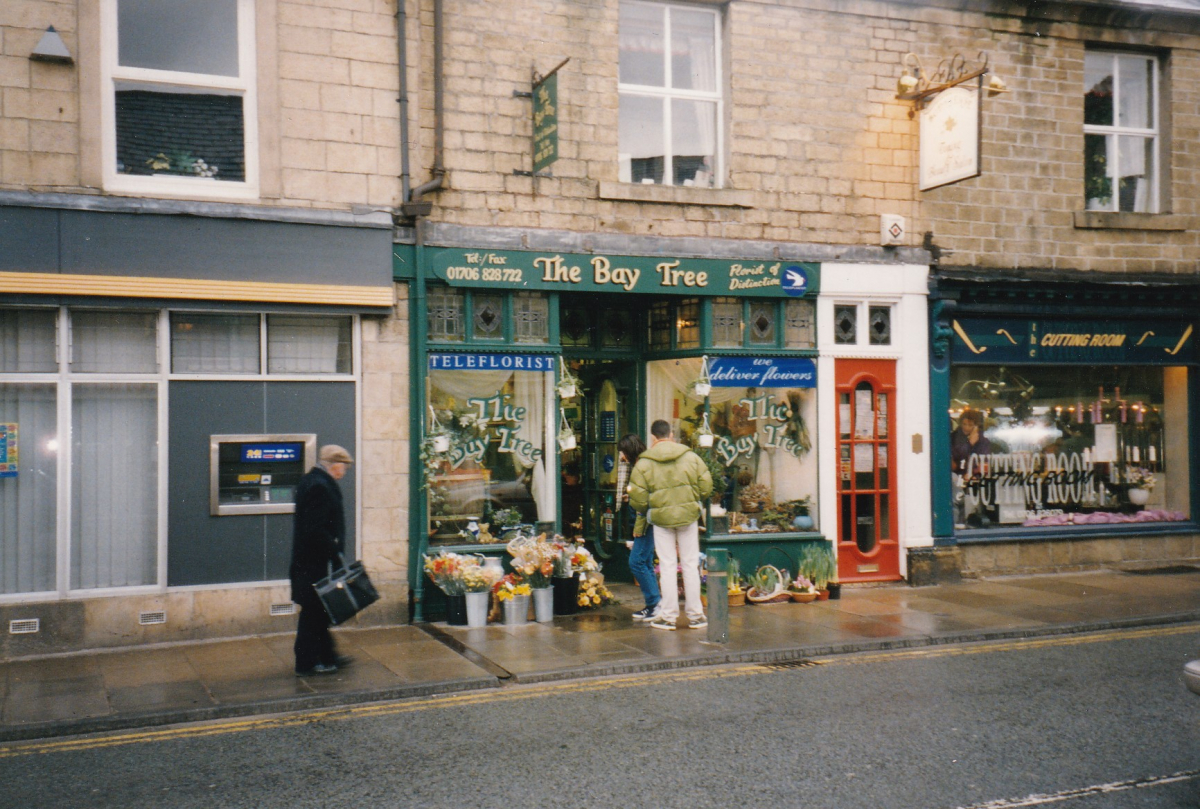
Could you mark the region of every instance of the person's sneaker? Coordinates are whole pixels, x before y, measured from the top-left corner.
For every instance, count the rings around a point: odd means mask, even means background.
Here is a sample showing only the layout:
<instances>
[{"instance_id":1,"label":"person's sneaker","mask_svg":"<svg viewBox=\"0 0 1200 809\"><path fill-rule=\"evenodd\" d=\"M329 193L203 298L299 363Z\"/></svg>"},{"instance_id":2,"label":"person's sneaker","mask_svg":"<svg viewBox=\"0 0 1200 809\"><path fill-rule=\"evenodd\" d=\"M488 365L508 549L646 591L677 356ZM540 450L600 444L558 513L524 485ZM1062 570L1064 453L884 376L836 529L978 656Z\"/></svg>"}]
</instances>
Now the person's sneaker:
<instances>
[{"instance_id":1,"label":"person's sneaker","mask_svg":"<svg viewBox=\"0 0 1200 809\"><path fill-rule=\"evenodd\" d=\"M701 616L699 617L693 617L689 618L689 629L699 629L707 627L708 623L705 616Z\"/></svg>"},{"instance_id":2,"label":"person's sneaker","mask_svg":"<svg viewBox=\"0 0 1200 809\"><path fill-rule=\"evenodd\" d=\"M660 616L654 618L649 624L651 628L671 631L675 631L677 627L673 620L668 620Z\"/></svg>"},{"instance_id":3,"label":"person's sneaker","mask_svg":"<svg viewBox=\"0 0 1200 809\"><path fill-rule=\"evenodd\" d=\"M632 614L632 620L636 622L652 621L653 619L657 617L659 611L657 606L653 607L646 607Z\"/></svg>"},{"instance_id":4,"label":"person's sneaker","mask_svg":"<svg viewBox=\"0 0 1200 809\"><path fill-rule=\"evenodd\" d=\"M300 677L315 675L331 674L336 672L338 667L330 664L318 664L309 669L303 670L296 670L296 676L302 676Z\"/></svg>"}]
</instances>

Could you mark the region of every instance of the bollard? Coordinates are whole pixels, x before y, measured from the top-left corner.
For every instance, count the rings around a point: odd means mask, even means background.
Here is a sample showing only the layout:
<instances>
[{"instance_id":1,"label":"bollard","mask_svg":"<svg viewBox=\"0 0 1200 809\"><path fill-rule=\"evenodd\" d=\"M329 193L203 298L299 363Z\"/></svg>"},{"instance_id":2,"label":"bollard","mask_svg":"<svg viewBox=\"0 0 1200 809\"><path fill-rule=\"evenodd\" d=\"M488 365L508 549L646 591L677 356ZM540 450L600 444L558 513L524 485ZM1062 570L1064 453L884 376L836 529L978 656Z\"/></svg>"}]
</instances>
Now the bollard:
<instances>
[{"instance_id":1,"label":"bollard","mask_svg":"<svg viewBox=\"0 0 1200 809\"><path fill-rule=\"evenodd\" d=\"M728 576L729 564L729 552L725 549L708 549L707 554L706 568L708 603L707 643L724 643L728 642L729 622Z\"/></svg>"}]
</instances>

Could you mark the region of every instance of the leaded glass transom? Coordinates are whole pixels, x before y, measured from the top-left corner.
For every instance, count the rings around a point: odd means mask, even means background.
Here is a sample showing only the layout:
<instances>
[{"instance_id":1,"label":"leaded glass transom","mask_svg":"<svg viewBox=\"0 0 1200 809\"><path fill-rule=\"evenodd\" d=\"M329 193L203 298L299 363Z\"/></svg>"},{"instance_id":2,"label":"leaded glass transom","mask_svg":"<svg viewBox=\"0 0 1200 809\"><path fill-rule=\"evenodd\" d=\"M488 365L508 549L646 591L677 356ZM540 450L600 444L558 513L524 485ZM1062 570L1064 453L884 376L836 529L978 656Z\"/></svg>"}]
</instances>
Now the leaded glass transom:
<instances>
[{"instance_id":1,"label":"leaded glass transom","mask_svg":"<svg viewBox=\"0 0 1200 809\"><path fill-rule=\"evenodd\" d=\"M628 348L633 345L635 336L634 331L634 313L628 309L616 309L605 313L603 327L601 333L602 345L607 348Z\"/></svg>"},{"instance_id":2,"label":"leaded glass transom","mask_svg":"<svg viewBox=\"0 0 1200 809\"><path fill-rule=\"evenodd\" d=\"M776 317L775 306L773 302L755 302L751 304L749 320L750 344L755 345L774 345L776 341Z\"/></svg>"},{"instance_id":3,"label":"leaded glass transom","mask_svg":"<svg viewBox=\"0 0 1200 809\"><path fill-rule=\"evenodd\" d=\"M464 296L460 290L448 288L429 288L427 295L427 312L428 336L430 340L449 341L462 341L465 337L464 306Z\"/></svg>"},{"instance_id":4,"label":"leaded glass transom","mask_svg":"<svg viewBox=\"0 0 1200 809\"><path fill-rule=\"evenodd\" d=\"M857 307L852 305L834 307L834 344L857 344Z\"/></svg>"},{"instance_id":5,"label":"leaded glass transom","mask_svg":"<svg viewBox=\"0 0 1200 809\"><path fill-rule=\"evenodd\" d=\"M679 302L677 322L678 327L677 336L677 348L691 348L698 347L700 343L700 330L699 325L700 303L698 299L690 299Z\"/></svg>"},{"instance_id":6,"label":"leaded glass transom","mask_svg":"<svg viewBox=\"0 0 1200 809\"><path fill-rule=\"evenodd\" d=\"M890 319L891 307L885 306L872 306L869 310L869 341L871 345L891 345L891 324Z\"/></svg>"},{"instance_id":7,"label":"leaded glass transom","mask_svg":"<svg viewBox=\"0 0 1200 809\"><path fill-rule=\"evenodd\" d=\"M516 342L525 343L547 343L549 339L549 303L547 297L540 293L518 293L513 297Z\"/></svg>"},{"instance_id":8,"label":"leaded glass transom","mask_svg":"<svg viewBox=\"0 0 1200 809\"><path fill-rule=\"evenodd\" d=\"M724 347L738 347L742 345L742 302L736 298L721 297L713 300L712 307L712 332L714 345Z\"/></svg>"},{"instance_id":9,"label":"leaded glass transom","mask_svg":"<svg viewBox=\"0 0 1200 809\"><path fill-rule=\"evenodd\" d=\"M649 338L649 347L654 350L671 349L671 334L673 325L671 317L670 307L667 302L653 304L650 309Z\"/></svg>"},{"instance_id":10,"label":"leaded glass transom","mask_svg":"<svg viewBox=\"0 0 1200 809\"><path fill-rule=\"evenodd\" d=\"M483 295L476 293L473 297L472 315L473 331L475 339L498 339L503 338L503 322L504 298L499 295Z\"/></svg>"},{"instance_id":11,"label":"leaded glass transom","mask_svg":"<svg viewBox=\"0 0 1200 809\"><path fill-rule=\"evenodd\" d=\"M590 345L589 334L590 333L588 311L580 306L563 307L560 319L560 341L565 346L585 347Z\"/></svg>"},{"instance_id":12,"label":"leaded glass transom","mask_svg":"<svg viewBox=\"0 0 1200 809\"><path fill-rule=\"evenodd\" d=\"M785 345L790 348L814 348L816 343L815 326L815 307L813 301L800 299L794 299L786 301L785 319Z\"/></svg>"}]
</instances>

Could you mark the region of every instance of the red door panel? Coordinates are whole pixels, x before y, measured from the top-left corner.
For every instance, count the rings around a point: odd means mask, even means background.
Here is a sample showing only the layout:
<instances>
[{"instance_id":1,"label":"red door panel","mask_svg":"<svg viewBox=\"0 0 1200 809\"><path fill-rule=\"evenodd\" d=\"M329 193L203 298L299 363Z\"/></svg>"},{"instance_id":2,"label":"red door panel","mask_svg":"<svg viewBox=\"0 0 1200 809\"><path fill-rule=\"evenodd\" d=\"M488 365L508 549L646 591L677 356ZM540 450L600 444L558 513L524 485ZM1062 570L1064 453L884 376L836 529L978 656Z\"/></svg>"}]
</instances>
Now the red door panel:
<instances>
[{"instance_id":1,"label":"red door panel","mask_svg":"<svg viewBox=\"0 0 1200 809\"><path fill-rule=\"evenodd\" d=\"M837 403L838 576L841 582L881 581L900 579L897 521L897 479L895 461L895 362L890 360L861 360L839 359L834 362Z\"/></svg>"}]
</instances>

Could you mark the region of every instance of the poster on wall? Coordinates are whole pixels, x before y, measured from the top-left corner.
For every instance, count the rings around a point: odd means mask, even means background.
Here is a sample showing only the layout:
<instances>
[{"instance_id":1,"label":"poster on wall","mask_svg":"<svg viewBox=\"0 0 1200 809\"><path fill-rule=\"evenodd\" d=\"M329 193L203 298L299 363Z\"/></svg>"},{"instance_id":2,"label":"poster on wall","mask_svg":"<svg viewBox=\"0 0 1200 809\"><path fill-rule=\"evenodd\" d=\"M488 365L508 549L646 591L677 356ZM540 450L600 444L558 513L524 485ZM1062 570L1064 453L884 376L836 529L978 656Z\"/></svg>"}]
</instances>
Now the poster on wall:
<instances>
[{"instance_id":1,"label":"poster on wall","mask_svg":"<svg viewBox=\"0 0 1200 809\"><path fill-rule=\"evenodd\" d=\"M0 423L0 478L7 477L18 477L18 423Z\"/></svg>"}]
</instances>

